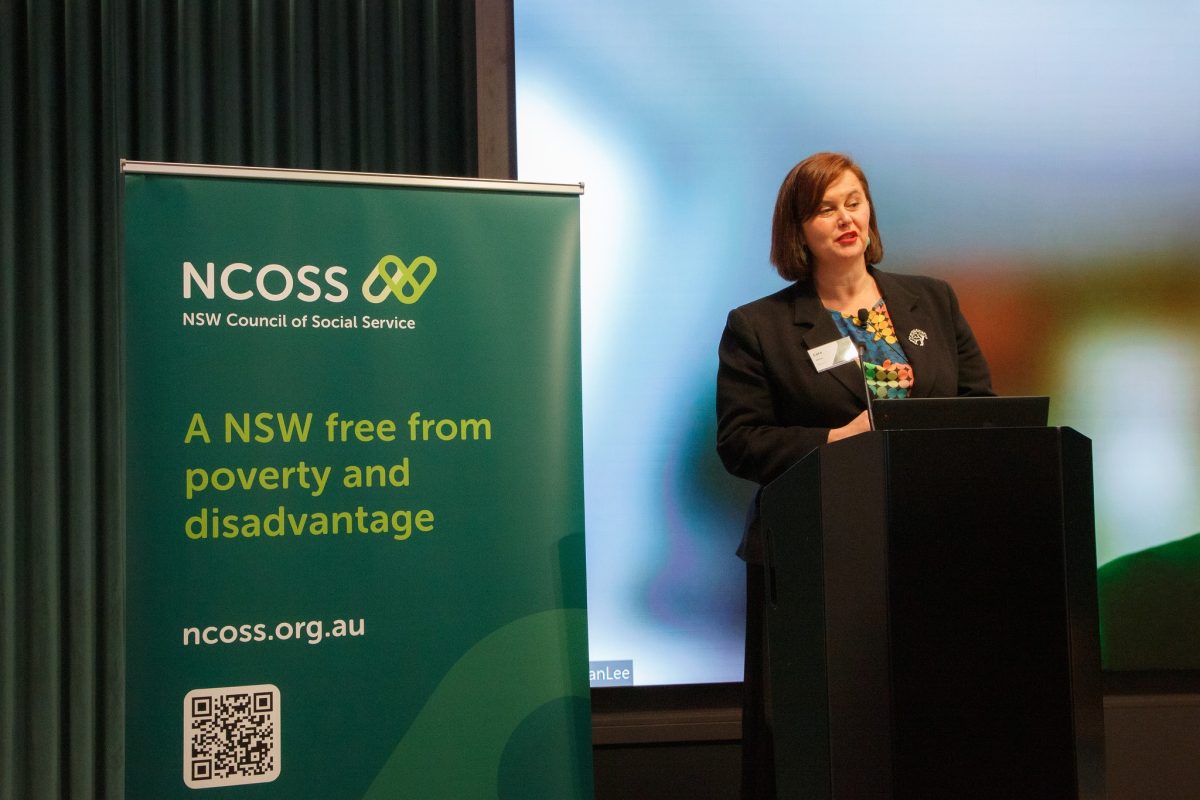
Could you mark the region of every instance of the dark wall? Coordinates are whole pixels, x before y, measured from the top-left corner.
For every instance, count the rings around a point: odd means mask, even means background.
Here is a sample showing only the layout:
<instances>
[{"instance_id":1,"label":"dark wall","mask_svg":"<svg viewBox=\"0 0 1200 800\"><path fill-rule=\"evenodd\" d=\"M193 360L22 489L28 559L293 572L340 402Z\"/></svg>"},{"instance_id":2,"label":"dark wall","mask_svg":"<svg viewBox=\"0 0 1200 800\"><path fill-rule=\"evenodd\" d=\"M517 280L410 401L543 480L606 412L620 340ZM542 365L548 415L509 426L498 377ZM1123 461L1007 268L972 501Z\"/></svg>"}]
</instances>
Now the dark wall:
<instances>
[{"instance_id":1,"label":"dark wall","mask_svg":"<svg viewBox=\"0 0 1200 800\"><path fill-rule=\"evenodd\" d=\"M601 700L594 718L596 800L693 800L738 798L740 787L740 743L734 730L738 725L738 709L700 694L686 707L676 701L675 708L649 702L641 712L631 706L615 710ZM1105 700L1107 800L1194 800L1200 793L1200 694L1180 692L1152 694L1109 694Z\"/></svg>"}]
</instances>

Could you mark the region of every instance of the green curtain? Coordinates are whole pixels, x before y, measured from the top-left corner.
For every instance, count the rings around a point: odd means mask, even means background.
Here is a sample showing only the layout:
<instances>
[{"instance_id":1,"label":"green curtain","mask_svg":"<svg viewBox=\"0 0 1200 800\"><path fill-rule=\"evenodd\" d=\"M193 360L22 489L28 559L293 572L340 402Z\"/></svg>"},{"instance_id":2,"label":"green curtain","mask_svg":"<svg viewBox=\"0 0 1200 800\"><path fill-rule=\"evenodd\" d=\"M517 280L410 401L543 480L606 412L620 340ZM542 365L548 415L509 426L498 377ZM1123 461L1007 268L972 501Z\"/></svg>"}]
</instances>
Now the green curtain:
<instances>
[{"instance_id":1,"label":"green curtain","mask_svg":"<svg viewBox=\"0 0 1200 800\"><path fill-rule=\"evenodd\" d=\"M121 797L123 769L123 430L120 381L119 158L146 160L471 176L477 173L474 3L430 0L223 0L0 0L0 553L0 799Z\"/></svg>"}]
</instances>

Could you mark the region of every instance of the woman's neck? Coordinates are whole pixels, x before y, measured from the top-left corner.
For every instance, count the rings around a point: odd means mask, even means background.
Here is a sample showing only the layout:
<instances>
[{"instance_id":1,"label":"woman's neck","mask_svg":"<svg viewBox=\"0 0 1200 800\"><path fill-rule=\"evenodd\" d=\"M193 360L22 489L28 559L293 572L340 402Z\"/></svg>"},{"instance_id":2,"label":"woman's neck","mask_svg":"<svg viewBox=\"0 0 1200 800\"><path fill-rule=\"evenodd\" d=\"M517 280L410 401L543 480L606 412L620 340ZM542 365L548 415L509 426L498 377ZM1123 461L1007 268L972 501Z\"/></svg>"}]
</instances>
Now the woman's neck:
<instances>
[{"instance_id":1,"label":"woman's neck","mask_svg":"<svg viewBox=\"0 0 1200 800\"><path fill-rule=\"evenodd\" d=\"M863 307L871 307L879 298L879 291L873 278L866 268L865 262L859 261L848 265L826 265L814 266L812 275L815 289L823 305L828 309L852 313Z\"/></svg>"}]
</instances>

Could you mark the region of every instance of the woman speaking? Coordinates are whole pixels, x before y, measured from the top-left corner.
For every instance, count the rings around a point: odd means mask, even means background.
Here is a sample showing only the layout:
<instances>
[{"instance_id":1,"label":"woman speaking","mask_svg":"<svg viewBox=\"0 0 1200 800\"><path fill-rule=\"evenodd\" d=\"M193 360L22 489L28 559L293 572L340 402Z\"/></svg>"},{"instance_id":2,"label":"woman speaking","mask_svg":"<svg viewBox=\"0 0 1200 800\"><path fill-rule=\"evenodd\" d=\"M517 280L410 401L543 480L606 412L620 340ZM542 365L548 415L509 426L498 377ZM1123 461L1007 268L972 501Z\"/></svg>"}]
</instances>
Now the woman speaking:
<instances>
[{"instance_id":1,"label":"woman speaking","mask_svg":"<svg viewBox=\"0 0 1200 800\"><path fill-rule=\"evenodd\" d=\"M949 285L937 279L886 273L875 268L885 253L867 180L859 166L842 154L818 153L797 164L782 181L773 216L770 260L789 287L731 311L720 343L717 388L717 450L728 472L764 486L815 447L870 430L867 392L877 397L939 397L992 394L988 367ZM769 693L762 567L763 557L756 496L737 554L747 562L747 611L743 725L743 798L774 798L774 753L763 709ZM848 336L854 347L836 345Z\"/></svg>"}]
</instances>

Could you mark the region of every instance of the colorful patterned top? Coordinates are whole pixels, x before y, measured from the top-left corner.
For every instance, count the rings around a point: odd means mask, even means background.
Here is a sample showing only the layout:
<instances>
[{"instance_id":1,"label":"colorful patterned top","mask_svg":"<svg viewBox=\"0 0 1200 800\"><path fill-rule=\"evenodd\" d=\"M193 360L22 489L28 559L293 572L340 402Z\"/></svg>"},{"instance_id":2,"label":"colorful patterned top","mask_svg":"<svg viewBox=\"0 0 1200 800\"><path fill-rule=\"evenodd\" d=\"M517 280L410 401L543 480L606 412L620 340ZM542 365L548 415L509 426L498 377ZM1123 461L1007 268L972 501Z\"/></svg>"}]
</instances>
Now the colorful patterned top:
<instances>
[{"instance_id":1,"label":"colorful patterned top","mask_svg":"<svg viewBox=\"0 0 1200 800\"><path fill-rule=\"evenodd\" d=\"M855 314L844 314L835 310L830 311L835 323L842 334L850 337L855 343L863 346L864 355L863 366L868 386L877 399L909 397L914 381L913 371L895 333L885 302L882 298L869 311L865 329Z\"/></svg>"}]
</instances>

